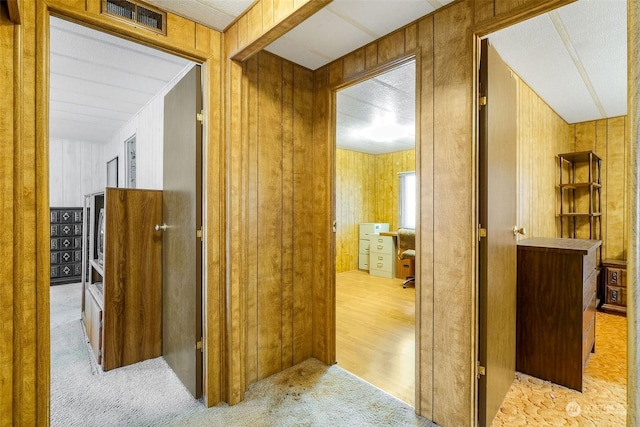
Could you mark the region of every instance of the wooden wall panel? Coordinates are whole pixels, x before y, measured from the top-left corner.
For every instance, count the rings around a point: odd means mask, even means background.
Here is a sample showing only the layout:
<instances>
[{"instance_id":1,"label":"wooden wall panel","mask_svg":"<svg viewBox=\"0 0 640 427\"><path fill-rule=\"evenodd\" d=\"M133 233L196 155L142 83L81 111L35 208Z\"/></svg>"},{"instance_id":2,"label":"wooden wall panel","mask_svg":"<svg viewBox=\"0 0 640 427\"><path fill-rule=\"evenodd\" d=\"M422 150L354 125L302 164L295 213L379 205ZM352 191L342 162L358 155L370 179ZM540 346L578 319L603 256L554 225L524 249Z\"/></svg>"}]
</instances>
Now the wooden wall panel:
<instances>
[{"instance_id":1,"label":"wooden wall panel","mask_svg":"<svg viewBox=\"0 0 640 427\"><path fill-rule=\"evenodd\" d=\"M13 426L13 400L21 396L15 396L13 387L14 367L14 337L13 333L14 323L14 248L15 237L14 232L13 204L14 146L15 142L14 125L14 110L13 105L15 89L19 89L17 77L14 70L14 27L4 13L0 13L0 91L3 95L3 114L0 114L0 295L0 426Z\"/></svg>"},{"instance_id":2,"label":"wooden wall panel","mask_svg":"<svg viewBox=\"0 0 640 427\"><path fill-rule=\"evenodd\" d=\"M246 305L239 310L246 315L234 320L242 323L246 319L247 342L245 383L247 385L285 369L311 356L313 331L313 295L308 281L315 271L312 261L314 252L312 241L313 225L312 150L309 142L313 102L312 72L268 53L259 53L243 63L242 86L241 123L234 122L232 138L240 138L247 143L229 145L231 160L245 166L232 169L232 191L239 190L247 194L246 205L237 209L246 211L245 225L240 224L234 229L239 243L230 249L232 253L245 255L231 258L232 276L245 277L245 282L232 282L246 294ZM244 389L232 385L234 392L244 393Z\"/></svg>"},{"instance_id":3,"label":"wooden wall panel","mask_svg":"<svg viewBox=\"0 0 640 427\"><path fill-rule=\"evenodd\" d=\"M582 151L593 150L602 158L601 167L602 187L601 191L602 215L602 258L627 259L627 233L627 172L626 163L628 155L626 136L626 116L579 123L569 125L572 141L573 151ZM578 236L584 238L589 238L589 229L584 223L579 229ZM585 196L580 201L582 209L586 209L587 203ZM587 170L579 170L583 177L587 174Z\"/></svg>"},{"instance_id":4,"label":"wooden wall panel","mask_svg":"<svg viewBox=\"0 0 640 427\"><path fill-rule=\"evenodd\" d=\"M639 119L638 111L640 95L640 5L636 2L628 2L627 12L628 16L628 99L626 135L627 143L627 163L629 180L627 189L628 201L628 247L627 286L628 291L627 302L628 307L627 354L628 360L627 389L627 417L626 424L630 426L640 424L640 396L637 391L639 388L638 375L640 371L640 352L638 346L638 336L640 332L640 322L638 322L638 307L640 307L639 288L640 277L638 267L638 231L640 227L640 212L638 208L638 194L640 190L640 177L638 167L638 154L639 136L637 127Z\"/></svg>"},{"instance_id":5,"label":"wooden wall panel","mask_svg":"<svg viewBox=\"0 0 640 427\"><path fill-rule=\"evenodd\" d=\"M417 58L416 67L418 81L416 90L417 108L416 112L418 135L416 142L416 168L419 197L416 230L416 241L417 255L415 264L416 278L416 329L417 333L416 346L417 365L416 370L416 412L430 419L433 419L434 383L434 354L433 350L434 332L434 256L435 252L434 241L434 212L435 208L434 191L434 153L436 141L434 131L435 108L434 85L434 18L430 16L418 22L418 43L420 47L420 54Z\"/></svg>"},{"instance_id":6,"label":"wooden wall panel","mask_svg":"<svg viewBox=\"0 0 640 427\"><path fill-rule=\"evenodd\" d=\"M559 237L559 231L557 191L558 178L556 154L572 151L569 136L569 125L559 116L524 82L518 76L517 80L518 106L518 180L518 225L523 226L527 229L527 235L522 238L539 237Z\"/></svg>"},{"instance_id":7,"label":"wooden wall panel","mask_svg":"<svg viewBox=\"0 0 640 427\"><path fill-rule=\"evenodd\" d=\"M313 218L313 245L315 250L313 260L315 268L313 286L313 326L314 326L312 355L327 364L336 363L335 346L335 235L332 231L331 224L335 219L334 195L335 191L333 180L335 173L335 166L333 155L335 151L334 135L329 119L333 114L333 97L329 84L329 68L324 67L314 72L313 101L314 106L313 115L313 180L312 178L314 211Z\"/></svg>"},{"instance_id":8,"label":"wooden wall panel","mask_svg":"<svg viewBox=\"0 0 640 427\"><path fill-rule=\"evenodd\" d=\"M364 222L374 222L379 221L375 215L375 181L371 179L375 168L375 156L348 150L336 149L336 156L335 211L337 228L336 233L336 272L350 271L358 268L359 238L359 223Z\"/></svg>"},{"instance_id":9,"label":"wooden wall panel","mask_svg":"<svg viewBox=\"0 0 640 427\"><path fill-rule=\"evenodd\" d=\"M313 100L313 74L305 69L293 66L293 107L292 174L293 181L292 196L293 278L292 322L293 328L293 365L305 360L312 355L313 323L313 287L308 285L310 278L314 277L315 267L313 262L315 250L313 244L313 218L316 211L315 207L310 201L310 195L313 191L312 177L308 171L315 161L310 136L313 124L312 113L314 107Z\"/></svg>"},{"instance_id":10,"label":"wooden wall panel","mask_svg":"<svg viewBox=\"0 0 640 427\"><path fill-rule=\"evenodd\" d=\"M473 402L469 397L472 389L471 382L473 375L468 370L468 360L473 360L475 337L473 327L475 320L473 293L475 248L469 233L477 222L473 196L475 162L471 131L468 125L473 119L473 41L462 28L471 28L473 16L472 4L459 3L434 16L434 135L436 143L434 147L434 202L437 207L434 211L434 277L434 384L433 421L442 425L468 425L474 412ZM451 358L452 348L455 348L456 358ZM456 191L459 197L451 197L451 191Z\"/></svg>"}]
</instances>

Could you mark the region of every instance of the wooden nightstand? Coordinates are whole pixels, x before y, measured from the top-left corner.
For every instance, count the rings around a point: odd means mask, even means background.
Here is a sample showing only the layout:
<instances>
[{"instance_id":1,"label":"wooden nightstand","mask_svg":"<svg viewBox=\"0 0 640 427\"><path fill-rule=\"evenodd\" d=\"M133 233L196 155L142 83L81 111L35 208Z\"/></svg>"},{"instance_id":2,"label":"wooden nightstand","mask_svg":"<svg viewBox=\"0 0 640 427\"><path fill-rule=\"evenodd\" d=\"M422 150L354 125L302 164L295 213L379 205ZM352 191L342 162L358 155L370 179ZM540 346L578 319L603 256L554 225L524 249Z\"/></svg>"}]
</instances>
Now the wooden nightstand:
<instances>
[{"instance_id":1,"label":"wooden nightstand","mask_svg":"<svg viewBox=\"0 0 640 427\"><path fill-rule=\"evenodd\" d=\"M604 303L600 308L606 312L626 315L626 301L627 297L626 278L626 260L604 259L602 266L602 287L604 298Z\"/></svg>"}]
</instances>

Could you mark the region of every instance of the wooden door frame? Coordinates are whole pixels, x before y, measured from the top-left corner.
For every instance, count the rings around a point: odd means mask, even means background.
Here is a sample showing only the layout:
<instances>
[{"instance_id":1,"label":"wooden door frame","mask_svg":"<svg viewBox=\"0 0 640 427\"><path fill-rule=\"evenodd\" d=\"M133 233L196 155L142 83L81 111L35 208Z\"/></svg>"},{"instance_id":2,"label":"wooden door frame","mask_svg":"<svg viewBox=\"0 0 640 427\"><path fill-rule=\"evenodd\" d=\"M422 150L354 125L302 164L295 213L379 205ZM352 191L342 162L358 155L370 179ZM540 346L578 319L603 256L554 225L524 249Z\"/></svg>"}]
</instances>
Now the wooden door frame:
<instances>
[{"instance_id":1,"label":"wooden door frame","mask_svg":"<svg viewBox=\"0 0 640 427\"><path fill-rule=\"evenodd\" d=\"M640 291L634 291L640 278L636 265L639 249L634 238L637 234L639 214L636 207L638 188L634 186L640 182L639 173L637 119L638 121L638 99L640 83L638 65L639 48L629 45L627 55L627 106L628 104L627 117L626 143L629 153L626 163L628 170L629 188L627 192L628 202L627 214L629 219L627 226L629 234L627 251L628 261L628 287L630 291L628 299L628 313L627 317L628 339L627 352L630 369L634 369L638 363L636 312L638 305ZM505 16L501 19L495 18L486 24L476 25L473 29L473 42L476 49L474 56L474 76L479 76L479 47L480 39L494 32L523 22L537 16L563 7L576 0L560 0L553 4L544 4L541 9L533 8L515 16ZM626 421L631 424L638 419L638 411L640 402L636 387L638 379L637 374L627 373L627 402L631 402ZM637 20L640 15L638 6L632 1L628 1L627 12L627 40L640 44L640 25ZM479 125L477 79L474 79L473 86L474 95L473 116L473 127L474 149L477 155L479 147L478 134ZM479 391L478 382L474 383L475 411L474 419L477 424L479 415L478 408L479 401L478 396ZM476 278L475 287L475 303L477 308L479 303L479 282ZM475 336L479 338L479 314L476 308ZM479 361L479 349L477 341L474 350L475 360ZM476 277L480 274L476 267ZM479 196L476 191L476 204ZM475 177L479 172L475 170Z\"/></svg>"},{"instance_id":2,"label":"wooden door frame","mask_svg":"<svg viewBox=\"0 0 640 427\"><path fill-rule=\"evenodd\" d=\"M336 149L337 107L337 91L346 88L377 76L413 61L416 69L415 84L415 110L416 114L415 123L415 157L416 191L419 202L420 186L420 98L417 93L420 86L420 65L421 57L415 49L402 56L341 81L327 88L331 92L330 101L330 144L329 163L331 167L330 176L331 212L332 223L336 224ZM331 322L334 326L332 330L332 338L331 359L335 364L337 355L336 346L336 266L335 262L336 246L336 233L335 230L332 234L330 253L334 254L331 260L332 275L330 282L331 289L330 312ZM419 329L420 309L420 279L417 273L414 278L416 291L415 304L415 349L419 349L420 339ZM416 252L420 246L420 204L416 203ZM416 397L414 401L419 402L419 389L418 385L420 368L418 357L417 356L414 369L415 376L414 381ZM420 256L415 257L415 272L419 271L420 265Z\"/></svg>"},{"instance_id":3,"label":"wooden door frame","mask_svg":"<svg viewBox=\"0 0 640 427\"><path fill-rule=\"evenodd\" d=\"M203 302L202 307L203 329L203 393L205 405L211 406L224 400L224 354L222 350L224 339L224 316L220 315L208 320L208 313L212 310L216 312L224 309L224 280L209 280L224 277L224 242L224 221L211 221L210 228L207 214L209 197L222 198L224 194L224 181L220 182L220 188L215 188L208 183L208 176L220 177L224 172L224 165L218 160L222 155L224 147L222 134L215 134L223 128L215 124L216 120L221 122L222 105L216 106L212 94L220 89L211 85L223 81L222 57L208 56L221 51L220 46L212 46L209 51L189 50L177 45L173 39L162 39L153 34L148 34L134 27L129 27L103 16L79 11L63 1L53 0L47 2L39 1L36 5L35 57L38 64L35 75L37 93L35 102L36 144L36 222L38 226L35 232L37 244L36 279L36 293L37 309L35 314L38 349L36 359L38 396L38 418L40 422L48 421L50 394L50 371L51 355L50 351L49 264L48 248L49 242L49 89L50 16L56 17L188 59L202 66L202 88L204 109L202 166L203 176L202 190L203 222ZM211 267L207 261L210 252L221 257L220 261ZM213 204L212 212L221 216L224 208ZM219 82L214 81L212 72L220 72ZM212 170L215 165L219 165L217 170ZM209 149L209 142L215 146Z\"/></svg>"}]
</instances>

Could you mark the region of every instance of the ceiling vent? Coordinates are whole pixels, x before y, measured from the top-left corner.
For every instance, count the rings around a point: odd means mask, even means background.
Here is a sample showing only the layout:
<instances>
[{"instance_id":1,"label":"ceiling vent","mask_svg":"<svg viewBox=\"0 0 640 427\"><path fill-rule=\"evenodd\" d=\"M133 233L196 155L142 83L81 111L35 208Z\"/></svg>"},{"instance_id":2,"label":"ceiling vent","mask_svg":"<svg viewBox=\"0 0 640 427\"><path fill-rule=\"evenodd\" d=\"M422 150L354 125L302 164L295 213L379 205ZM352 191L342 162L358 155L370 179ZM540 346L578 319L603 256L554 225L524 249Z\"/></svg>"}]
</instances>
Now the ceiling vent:
<instances>
[{"instance_id":1,"label":"ceiling vent","mask_svg":"<svg viewBox=\"0 0 640 427\"><path fill-rule=\"evenodd\" d=\"M102 0L102 13L133 25L153 31L161 34L166 35L166 22L167 16L166 12L157 9L140 3L140 2L128 0Z\"/></svg>"}]
</instances>

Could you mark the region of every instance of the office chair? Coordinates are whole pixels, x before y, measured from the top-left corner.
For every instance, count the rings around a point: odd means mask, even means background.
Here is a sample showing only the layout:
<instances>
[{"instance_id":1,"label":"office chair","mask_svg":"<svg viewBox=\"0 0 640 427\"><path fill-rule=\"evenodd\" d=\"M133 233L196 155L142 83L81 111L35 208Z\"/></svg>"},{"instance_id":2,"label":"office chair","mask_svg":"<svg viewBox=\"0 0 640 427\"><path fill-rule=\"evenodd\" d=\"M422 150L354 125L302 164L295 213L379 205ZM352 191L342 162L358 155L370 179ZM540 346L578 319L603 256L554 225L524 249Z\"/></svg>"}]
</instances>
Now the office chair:
<instances>
[{"instance_id":1,"label":"office chair","mask_svg":"<svg viewBox=\"0 0 640 427\"><path fill-rule=\"evenodd\" d=\"M401 260L406 259L415 260L415 230L409 229L399 228L397 234L398 232L398 258ZM411 275L406 277L403 283L403 288L406 288L409 284L413 284L415 286L415 275Z\"/></svg>"}]
</instances>

